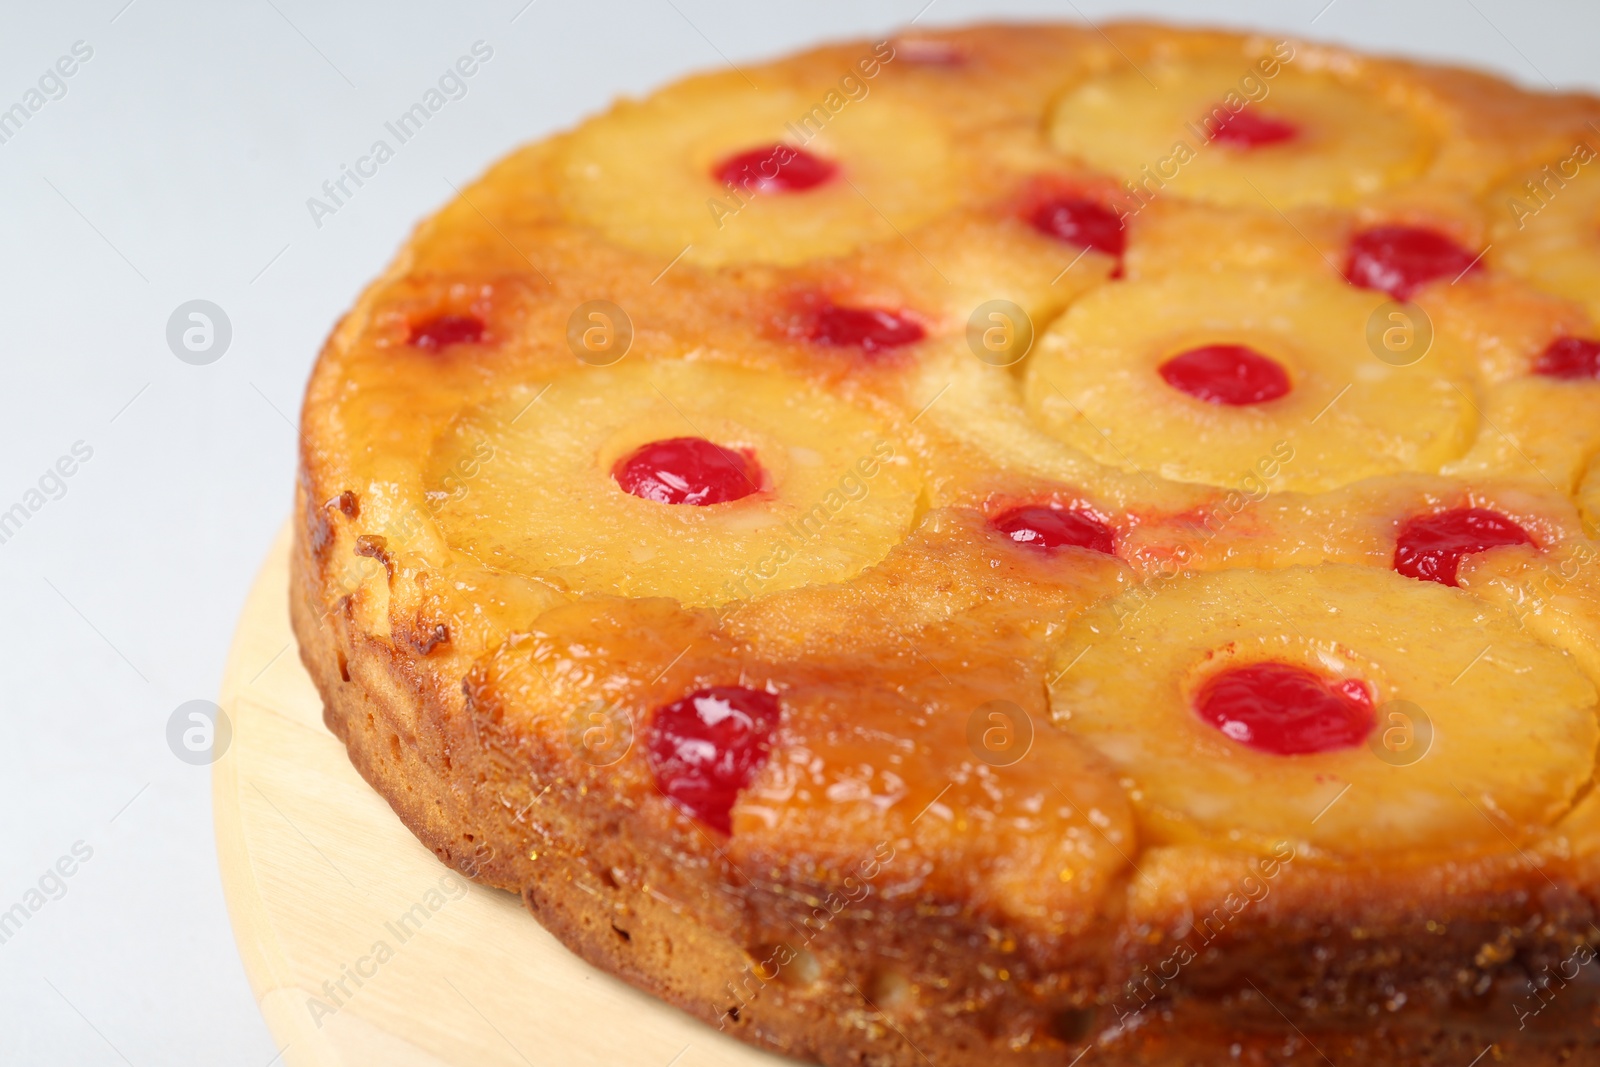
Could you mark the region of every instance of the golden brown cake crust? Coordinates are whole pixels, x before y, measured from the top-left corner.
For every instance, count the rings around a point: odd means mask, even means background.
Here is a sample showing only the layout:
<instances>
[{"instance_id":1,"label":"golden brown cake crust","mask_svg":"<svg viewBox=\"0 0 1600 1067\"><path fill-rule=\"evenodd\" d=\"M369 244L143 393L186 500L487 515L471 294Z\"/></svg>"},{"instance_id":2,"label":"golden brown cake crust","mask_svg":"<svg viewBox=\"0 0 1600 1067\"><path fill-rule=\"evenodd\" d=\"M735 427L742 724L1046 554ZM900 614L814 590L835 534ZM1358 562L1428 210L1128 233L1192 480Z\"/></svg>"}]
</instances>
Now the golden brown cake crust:
<instances>
[{"instance_id":1,"label":"golden brown cake crust","mask_svg":"<svg viewBox=\"0 0 1600 1067\"><path fill-rule=\"evenodd\" d=\"M1265 38L1122 23L1103 27L988 26L829 47L753 70L754 97L735 76L698 78L512 155L421 228L330 337L306 393L290 608L302 655L354 765L442 862L521 896L536 919L586 960L740 1038L830 1066L1105 1063L1139 1067L1344 1063L1436 1065L1580 1063L1600 1049L1593 957L1600 808L1592 787L1600 658L1600 545L1589 539L1600 502L1600 386L1530 373L1552 340L1595 336L1600 300L1600 200L1576 179L1526 188L1599 136L1600 100L1526 93L1486 76ZM1155 418L1107 452L1065 412L1117 388L1092 355L1225 339L1184 320L1236 316L1239 336L1270 348L1276 333L1237 293L1334 332L1383 309L1339 275L1354 235L1384 224L1424 227L1486 252L1483 265L1415 293L1434 330L1427 377L1394 378L1336 409L1310 382L1370 382L1345 350L1305 351L1294 380L1313 405L1241 475ZM1220 751L1179 698L1103 708L1190 645L1225 661L1257 640L1279 657L1361 673L1382 701L1433 693L1438 747L1413 764L1378 754L1239 758L1228 788L1196 754ZM1310 141L1349 165L1350 185L1283 168L1241 176L1233 156L1142 187L1122 134L1100 129L1095 94L1154 75L1179 94L1234 69L1272 89L1259 102L1313 117L1325 97L1405 121L1392 153ZM677 218L671 195L703 172L662 170L661 217L627 218L630 164L606 153L661 130L724 153L747 146L752 128L840 90L818 145L838 153L878 204L828 200L815 227L734 197ZM772 513L814 527L781 562L743 527L691 535L586 487L624 448L664 435L649 388L694 427L744 424L773 473ZM784 722L722 831L667 798L647 754L658 709L706 687L738 685L781 696ZM1394 574L1395 541L1410 518L1471 507L1513 517L1531 542L1465 556L1454 589ZM1043 555L995 533L995 521L1023 504L1092 515L1115 533L1115 552ZM907 308L923 338L881 359L815 343L816 307ZM1059 246L1026 221L1061 196L1100 200L1122 215L1128 250L1119 258ZM966 319L991 297L1026 309L1040 340L1015 367L975 360ZM569 346L573 310L598 300L627 309L633 346L614 368ZM980 753L969 723L999 700L1028 723L1033 747L1012 763ZM562 466L558 434L609 421L598 464ZM481 334L456 346L417 345L417 325L443 315L476 321ZM888 136L930 168L909 182L871 153ZM619 759L587 749L590 724L632 736ZM756 425L767 383L802 412ZM1342 603L1351 628L1320 635L1315 609ZM1504 736L1474 740L1494 713L1514 719ZM1152 306L1178 325L1151 341ZM643 555L605 537L636 528ZM728 100L716 131L692 125Z\"/></svg>"}]
</instances>

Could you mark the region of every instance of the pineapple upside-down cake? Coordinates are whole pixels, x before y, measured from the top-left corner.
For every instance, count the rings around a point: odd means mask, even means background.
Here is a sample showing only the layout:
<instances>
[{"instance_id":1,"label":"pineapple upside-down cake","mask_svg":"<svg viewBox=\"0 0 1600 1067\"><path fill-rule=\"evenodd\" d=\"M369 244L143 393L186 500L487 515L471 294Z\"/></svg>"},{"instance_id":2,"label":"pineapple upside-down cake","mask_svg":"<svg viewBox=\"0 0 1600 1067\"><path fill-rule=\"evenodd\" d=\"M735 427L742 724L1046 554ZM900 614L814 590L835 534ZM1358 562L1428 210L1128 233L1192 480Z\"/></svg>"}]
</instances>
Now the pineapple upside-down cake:
<instances>
[{"instance_id":1,"label":"pineapple upside-down cake","mask_svg":"<svg viewBox=\"0 0 1600 1067\"><path fill-rule=\"evenodd\" d=\"M587 960L743 1039L832 1065L1088 1065L1585 1063L1600 1055L1600 797L1595 794L1600 621L1600 100L1302 42L1142 25L1027 25L905 35L689 79L515 152L426 223L330 337L304 406L292 607L303 656L355 765L441 860L520 896L538 920Z\"/></svg>"}]
</instances>

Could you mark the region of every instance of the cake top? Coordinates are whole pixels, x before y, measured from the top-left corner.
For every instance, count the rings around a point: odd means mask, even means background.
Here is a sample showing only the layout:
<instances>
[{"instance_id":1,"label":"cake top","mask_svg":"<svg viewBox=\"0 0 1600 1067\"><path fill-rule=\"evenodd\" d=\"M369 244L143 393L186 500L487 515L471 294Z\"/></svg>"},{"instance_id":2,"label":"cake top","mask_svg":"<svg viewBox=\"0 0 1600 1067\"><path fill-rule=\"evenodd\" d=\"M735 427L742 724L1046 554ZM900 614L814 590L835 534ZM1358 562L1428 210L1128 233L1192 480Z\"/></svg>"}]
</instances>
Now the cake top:
<instances>
[{"instance_id":1,"label":"cake top","mask_svg":"<svg viewBox=\"0 0 1600 1067\"><path fill-rule=\"evenodd\" d=\"M757 68L694 77L512 154L425 224L332 336L313 376L304 416L308 536L336 602L447 710L656 831L686 856L772 884L830 883L885 843L909 857L881 874L883 890L950 899L1050 934L1087 929L1131 868L1154 886L1288 847L1327 869L1432 864L1590 838L1600 626L1594 521L1600 514L1600 100L1524 92L1487 77L1271 38L1126 25L1079 27L993 26L833 46Z\"/></svg>"}]
</instances>

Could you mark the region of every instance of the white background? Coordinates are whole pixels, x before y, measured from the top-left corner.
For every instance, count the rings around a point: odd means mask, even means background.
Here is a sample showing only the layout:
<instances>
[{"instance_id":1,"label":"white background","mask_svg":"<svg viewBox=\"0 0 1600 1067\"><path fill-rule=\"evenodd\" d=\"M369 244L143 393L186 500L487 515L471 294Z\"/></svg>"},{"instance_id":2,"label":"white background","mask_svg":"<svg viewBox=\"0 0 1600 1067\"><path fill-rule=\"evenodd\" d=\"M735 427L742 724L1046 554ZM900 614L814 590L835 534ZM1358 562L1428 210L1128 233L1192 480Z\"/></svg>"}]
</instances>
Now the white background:
<instances>
[{"instance_id":1,"label":"white background","mask_svg":"<svg viewBox=\"0 0 1600 1067\"><path fill-rule=\"evenodd\" d=\"M78 40L94 55L0 152L0 512L17 502L78 440L94 454L0 551L0 646L5 664L0 772L0 912L19 900L79 840L94 855L0 952L0 1064L268 1066L277 1054L239 965L217 877L206 768L180 763L166 745L166 720L183 701L214 697L234 620L256 567L290 506L297 410L311 360L333 323L421 217L511 146L571 124L621 93L641 93L692 70L753 61L834 37L878 36L916 16L926 0L719 4L698 0L487 0L473 3L333 4L299 0L34 4L8 0L0 24L0 109L15 103ZM1591 0L1342 0L978 3L937 0L920 15L922 26L997 17L1102 18L1134 13L1245 26L1482 66L1534 87L1600 88L1600 11ZM334 216L316 228L305 203L479 39L495 49L461 100L450 103ZM194 297L217 302L232 320L232 347L208 367L180 363L164 340L168 315Z\"/></svg>"}]
</instances>

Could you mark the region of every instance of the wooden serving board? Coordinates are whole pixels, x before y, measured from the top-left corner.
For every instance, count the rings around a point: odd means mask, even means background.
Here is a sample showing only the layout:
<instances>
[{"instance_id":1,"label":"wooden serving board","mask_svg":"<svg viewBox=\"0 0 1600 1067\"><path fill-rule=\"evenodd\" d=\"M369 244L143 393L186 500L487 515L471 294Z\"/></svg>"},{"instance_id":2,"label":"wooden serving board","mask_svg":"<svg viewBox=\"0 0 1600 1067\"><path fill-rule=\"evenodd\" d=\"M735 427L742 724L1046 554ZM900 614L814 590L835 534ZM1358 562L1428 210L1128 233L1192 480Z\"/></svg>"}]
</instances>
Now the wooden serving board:
<instances>
[{"instance_id":1,"label":"wooden serving board","mask_svg":"<svg viewBox=\"0 0 1600 1067\"><path fill-rule=\"evenodd\" d=\"M266 1020L290 1067L523 1067L560 1064L575 1067L780 1067L793 1062L749 1048L582 962L539 926L513 895L467 883L423 847L350 765L342 745L323 727L320 698L299 661L287 614L289 530L282 530L249 595L229 654L220 703L232 723L232 737L213 769L213 801L222 880L242 960Z\"/></svg>"}]
</instances>

